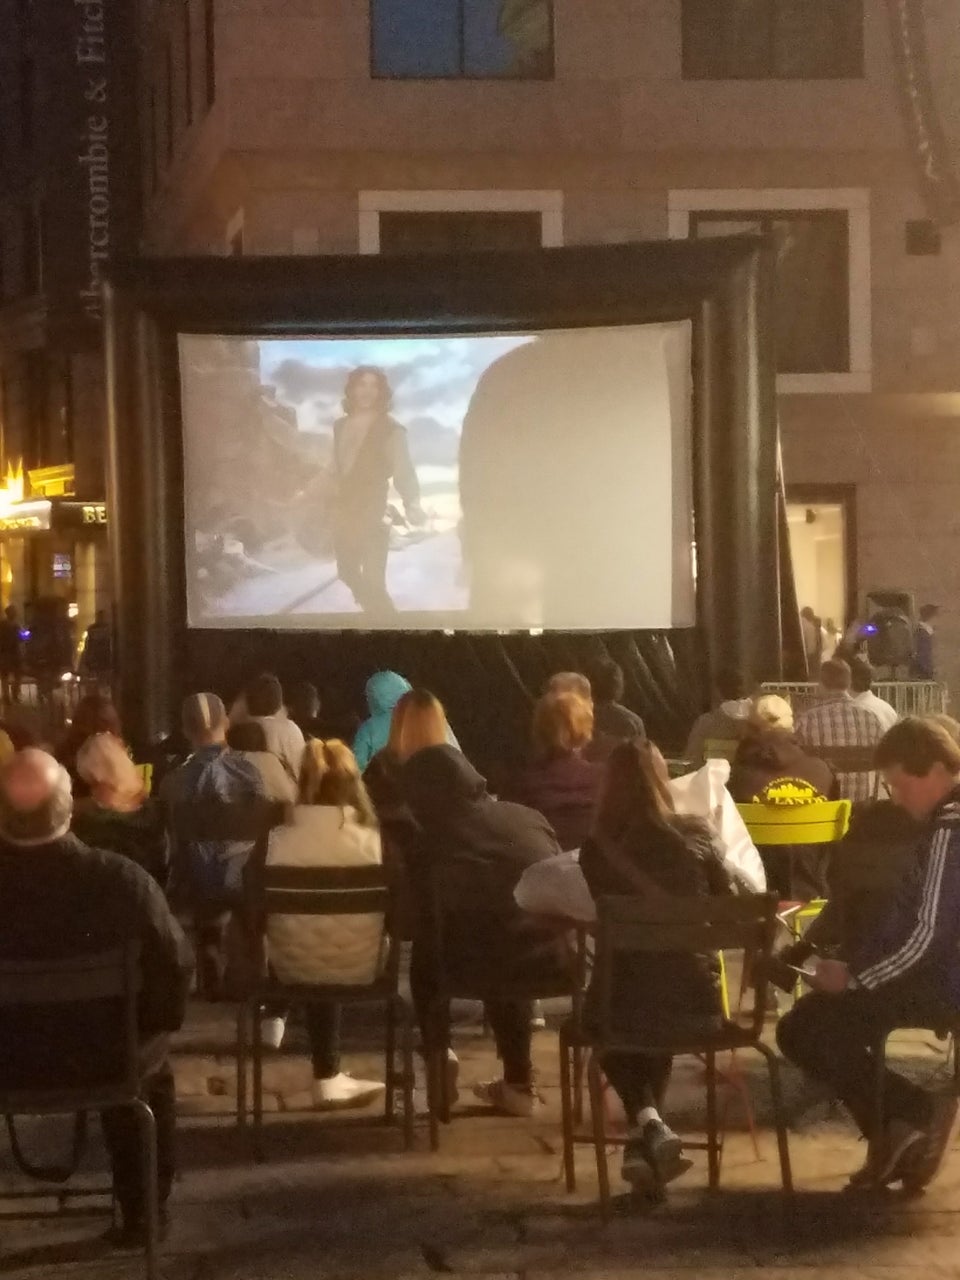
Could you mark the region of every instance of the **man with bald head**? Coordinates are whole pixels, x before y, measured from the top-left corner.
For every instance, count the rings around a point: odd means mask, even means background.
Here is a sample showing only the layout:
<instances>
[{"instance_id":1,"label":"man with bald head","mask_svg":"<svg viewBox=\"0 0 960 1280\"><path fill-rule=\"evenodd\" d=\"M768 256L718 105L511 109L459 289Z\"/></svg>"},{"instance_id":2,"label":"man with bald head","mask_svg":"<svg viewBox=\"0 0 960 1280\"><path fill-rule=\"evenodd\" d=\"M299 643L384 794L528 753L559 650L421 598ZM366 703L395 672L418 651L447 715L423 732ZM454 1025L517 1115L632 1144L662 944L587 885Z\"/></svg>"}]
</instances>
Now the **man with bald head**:
<instances>
[{"instance_id":1,"label":"man with bald head","mask_svg":"<svg viewBox=\"0 0 960 1280\"><path fill-rule=\"evenodd\" d=\"M63 959L104 951L133 940L140 945L141 982L138 1017L141 1045L151 1069L143 1095L156 1116L162 1221L174 1174L175 1094L165 1038L181 1026L194 957L157 884L147 872L122 855L88 847L70 833L72 802L70 775L50 755L32 748L16 753L0 770L0 959L34 961ZM75 1010L57 1005L56 1010L0 1011L0 1079L14 1087L52 1087L88 1080L116 1068L117 1010L111 1001ZM126 1108L103 1112L102 1126L112 1165L114 1190L124 1220L113 1241L122 1245L139 1244L145 1230L141 1144L136 1119Z\"/></svg>"}]
</instances>

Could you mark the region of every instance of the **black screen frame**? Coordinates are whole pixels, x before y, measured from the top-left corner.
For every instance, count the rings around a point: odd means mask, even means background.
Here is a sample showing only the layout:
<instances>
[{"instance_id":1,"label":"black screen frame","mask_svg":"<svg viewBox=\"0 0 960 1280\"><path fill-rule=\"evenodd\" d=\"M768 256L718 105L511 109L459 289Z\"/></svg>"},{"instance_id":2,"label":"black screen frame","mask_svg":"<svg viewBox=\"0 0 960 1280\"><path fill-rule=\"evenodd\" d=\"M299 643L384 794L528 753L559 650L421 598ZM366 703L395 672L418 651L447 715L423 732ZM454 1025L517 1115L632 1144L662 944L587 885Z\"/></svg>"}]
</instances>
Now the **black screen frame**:
<instances>
[{"instance_id":1,"label":"black screen frame","mask_svg":"<svg viewBox=\"0 0 960 1280\"><path fill-rule=\"evenodd\" d=\"M199 649L235 644L243 630L187 631L186 620L182 427L177 339L182 332L246 336L474 334L690 321L693 334L693 487L698 566L697 627L709 670L736 664L747 679L776 677L780 663L775 366L770 315L773 272L770 246L747 236L694 242L670 241L458 256L146 259L117 265L105 290L109 439L108 500L118 622L120 701L133 738L150 742L170 732L177 699L199 679Z\"/></svg>"}]
</instances>

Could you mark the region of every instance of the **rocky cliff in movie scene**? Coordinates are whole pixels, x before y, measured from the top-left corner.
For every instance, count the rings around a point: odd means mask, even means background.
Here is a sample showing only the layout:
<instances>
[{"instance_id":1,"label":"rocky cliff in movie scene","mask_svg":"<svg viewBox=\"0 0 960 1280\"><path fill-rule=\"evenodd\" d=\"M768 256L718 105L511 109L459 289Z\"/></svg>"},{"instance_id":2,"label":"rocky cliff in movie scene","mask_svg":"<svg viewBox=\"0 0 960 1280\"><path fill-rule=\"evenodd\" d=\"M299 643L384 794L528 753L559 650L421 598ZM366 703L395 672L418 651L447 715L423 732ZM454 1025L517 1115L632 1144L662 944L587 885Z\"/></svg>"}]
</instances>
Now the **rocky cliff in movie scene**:
<instances>
[{"instance_id":1,"label":"rocky cliff in movie scene","mask_svg":"<svg viewBox=\"0 0 960 1280\"><path fill-rule=\"evenodd\" d=\"M587 629L692 625L694 612L690 440L690 331L685 323L527 333L456 336L333 338L259 338L180 335L189 625L203 627L505 630L530 628Z\"/></svg>"}]
</instances>

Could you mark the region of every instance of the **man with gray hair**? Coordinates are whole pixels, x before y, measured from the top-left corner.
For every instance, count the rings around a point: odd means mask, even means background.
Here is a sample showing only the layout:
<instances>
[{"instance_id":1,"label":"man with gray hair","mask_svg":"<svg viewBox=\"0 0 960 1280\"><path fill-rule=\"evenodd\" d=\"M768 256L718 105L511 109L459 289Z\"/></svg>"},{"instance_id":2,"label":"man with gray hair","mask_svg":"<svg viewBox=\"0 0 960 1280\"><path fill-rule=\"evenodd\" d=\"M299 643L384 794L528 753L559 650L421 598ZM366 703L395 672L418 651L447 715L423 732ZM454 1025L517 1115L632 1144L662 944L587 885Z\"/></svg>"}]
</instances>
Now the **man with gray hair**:
<instances>
[{"instance_id":1,"label":"man with gray hair","mask_svg":"<svg viewBox=\"0 0 960 1280\"><path fill-rule=\"evenodd\" d=\"M138 1019L141 1042L151 1064L143 1096L157 1118L158 1168L163 1223L174 1172L175 1092L165 1038L182 1024L193 957L159 887L146 871L119 854L88 847L70 833L72 809L71 782L66 770L45 752L29 748L14 755L0 770L0 959L15 961L57 960L104 951L132 941L139 943L141 972ZM108 1002L72 1010L58 1005L56 1012L4 1010L0 1015L0 1079L14 1087L56 1087L93 1078L116 1063L103 1060L116 1051L116 1009ZM122 1227L110 1237L122 1246L139 1244L144 1234L144 1194L141 1141L135 1117L125 1107L102 1112L102 1127L112 1166L114 1191L122 1213Z\"/></svg>"}]
</instances>

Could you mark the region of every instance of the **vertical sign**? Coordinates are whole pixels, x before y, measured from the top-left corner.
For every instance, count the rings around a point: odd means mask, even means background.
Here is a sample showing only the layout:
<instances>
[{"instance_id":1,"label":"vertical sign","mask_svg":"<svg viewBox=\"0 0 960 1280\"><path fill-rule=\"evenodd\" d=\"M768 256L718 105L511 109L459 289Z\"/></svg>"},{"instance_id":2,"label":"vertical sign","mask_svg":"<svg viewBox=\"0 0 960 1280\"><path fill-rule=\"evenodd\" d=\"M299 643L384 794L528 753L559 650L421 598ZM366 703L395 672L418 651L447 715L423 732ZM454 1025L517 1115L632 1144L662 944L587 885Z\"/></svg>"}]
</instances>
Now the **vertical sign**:
<instances>
[{"instance_id":1,"label":"vertical sign","mask_svg":"<svg viewBox=\"0 0 960 1280\"><path fill-rule=\"evenodd\" d=\"M45 289L51 305L51 323L69 350L99 344L102 315L101 286L111 258L135 250L139 185L136 76L135 6L126 0L41 0L37 17L44 31L42 76L46 122L44 166Z\"/></svg>"}]
</instances>

